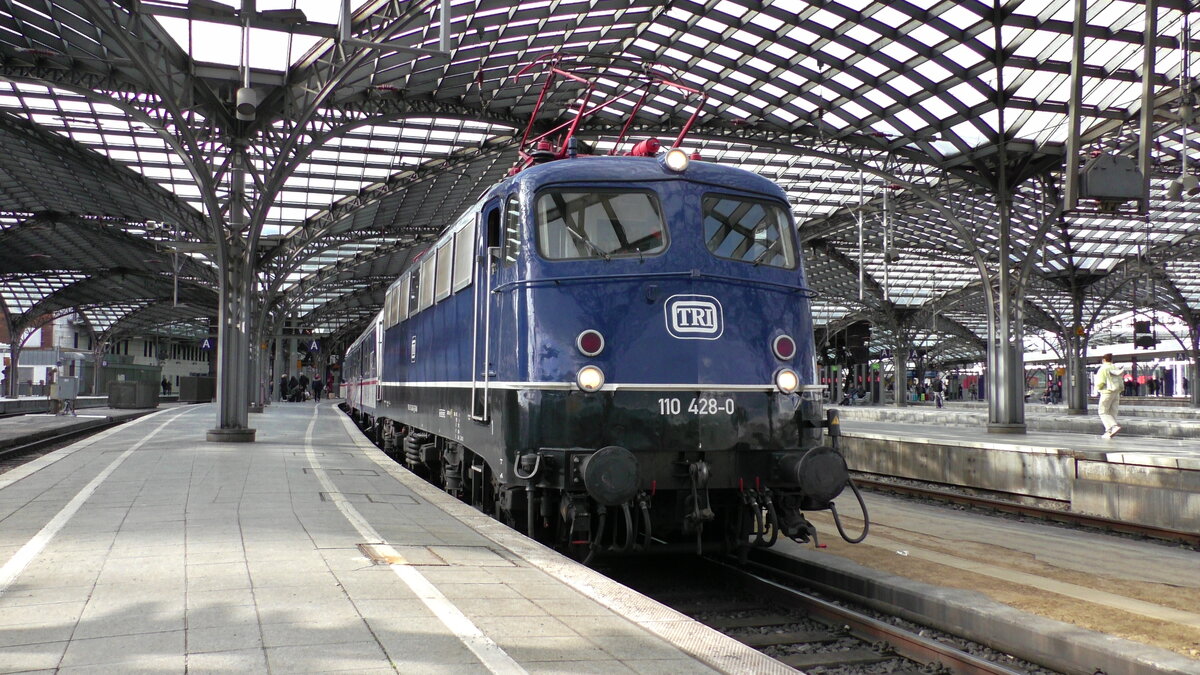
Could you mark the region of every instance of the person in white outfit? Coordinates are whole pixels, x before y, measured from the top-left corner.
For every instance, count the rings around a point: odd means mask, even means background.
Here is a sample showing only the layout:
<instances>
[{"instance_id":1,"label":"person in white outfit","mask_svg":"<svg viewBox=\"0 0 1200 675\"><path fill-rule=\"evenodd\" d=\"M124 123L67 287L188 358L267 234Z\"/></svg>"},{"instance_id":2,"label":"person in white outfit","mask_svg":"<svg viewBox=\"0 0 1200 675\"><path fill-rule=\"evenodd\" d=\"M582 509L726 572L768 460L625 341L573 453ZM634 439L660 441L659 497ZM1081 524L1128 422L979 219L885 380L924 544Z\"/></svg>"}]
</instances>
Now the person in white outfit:
<instances>
[{"instance_id":1,"label":"person in white outfit","mask_svg":"<svg viewBox=\"0 0 1200 675\"><path fill-rule=\"evenodd\" d=\"M1099 398L1099 416L1106 429L1101 438L1110 438L1122 429L1117 423L1116 418L1120 396L1124 387L1123 376L1123 371L1115 366L1112 361L1113 357L1111 353L1103 355L1101 367L1096 371L1095 390Z\"/></svg>"}]
</instances>

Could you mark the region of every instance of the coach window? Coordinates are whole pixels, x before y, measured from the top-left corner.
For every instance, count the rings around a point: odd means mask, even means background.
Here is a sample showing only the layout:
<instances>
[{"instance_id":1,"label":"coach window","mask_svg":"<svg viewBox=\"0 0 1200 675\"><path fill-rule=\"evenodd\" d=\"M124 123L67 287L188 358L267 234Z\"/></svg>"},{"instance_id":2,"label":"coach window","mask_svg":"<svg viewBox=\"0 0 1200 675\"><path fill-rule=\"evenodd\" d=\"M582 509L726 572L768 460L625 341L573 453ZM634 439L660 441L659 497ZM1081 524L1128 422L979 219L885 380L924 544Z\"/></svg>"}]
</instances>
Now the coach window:
<instances>
[{"instance_id":1,"label":"coach window","mask_svg":"<svg viewBox=\"0 0 1200 675\"><path fill-rule=\"evenodd\" d=\"M420 310L418 301L420 288L423 282L419 267L412 271L410 276L411 280L410 294L408 297L409 303L408 316L413 316Z\"/></svg>"},{"instance_id":2,"label":"coach window","mask_svg":"<svg viewBox=\"0 0 1200 675\"><path fill-rule=\"evenodd\" d=\"M657 197L651 192L579 191L554 190L541 193L535 202L539 251L548 260L589 259L623 257L641 257L660 253L667 248L667 234Z\"/></svg>"},{"instance_id":3,"label":"coach window","mask_svg":"<svg viewBox=\"0 0 1200 675\"><path fill-rule=\"evenodd\" d=\"M395 288L391 288L386 293L383 312L384 324L385 327L390 327L396 324L395 314L395 306L397 295Z\"/></svg>"},{"instance_id":4,"label":"coach window","mask_svg":"<svg viewBox=\"0 0 1200 675\"><path fill-rule=\"evenodd\" d=\"M411 275L406 274L401 280L400 284L397 290L397 320L402 321L407 319L409 314Z\"/></svg>"},{"instance_id":5,"label":"coach window","mask_svg":"<svg viewBox=\"0 0 1200 675\"><path fill-rule=\"evenodd\" d=\"M470 285L472 279L473 267L474 234L475 232L474 219L469 224L459 230L454 237L454 248L455 246L453 289L456 292Z\"/></svg>"},{"instance_id":6,"label":"coach window","mask_svg":"<svg viewBox=\"0 0 1200 675\"><path fill-rule=\"evenodd\" d=\"M447 240L437 249L436 260L436 272L435 301L440 301L451 295L451 285L453 254L453 238Z\"/></svg>"},{"instance_id":7,"label":"coach window","mask_svg":"<svg viewBox=\"0 0 1200 675\"><path fill-rule=\"evenodd\" d=\"M395 325L400 322L404 321L404 309L406 309L404 301L404 286L402 281L391 288L391 300L388 304L391 308L391 324Z\"/></svg>"},{"instance_id":8,"label":"coach window","mask_svg":"<svg viewBox=\"0 0 1200 675\"><path fill-rule=\"evenodd\" d=\"M434 251L427 251L426 256L422 261L420 265L421 286L419 296L418 310L422 311L433 304L435 283L435 270L437 259Z\"/></svg>"},{"instance_id":9,"label":"coach window","mask_svg":"<svg viewBox=\"0 0 1200 675\"><path fill-rule=\"evenodd\" d=\"M791 233L791 222L783 208L774 203L726 195L709 194L702 199L704 236L707 247L717 257L781 268L793 268L795 264L795 254Z\"/></svg>"}]
</instances>

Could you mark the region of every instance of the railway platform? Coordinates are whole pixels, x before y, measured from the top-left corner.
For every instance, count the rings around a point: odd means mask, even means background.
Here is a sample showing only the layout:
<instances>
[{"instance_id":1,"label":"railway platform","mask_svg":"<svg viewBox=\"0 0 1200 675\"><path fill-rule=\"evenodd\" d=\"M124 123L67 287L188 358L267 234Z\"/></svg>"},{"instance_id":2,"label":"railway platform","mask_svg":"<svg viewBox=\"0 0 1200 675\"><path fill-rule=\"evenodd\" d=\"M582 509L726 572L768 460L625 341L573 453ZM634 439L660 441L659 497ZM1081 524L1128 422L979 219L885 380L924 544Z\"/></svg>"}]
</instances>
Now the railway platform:
<instances>
[{"instance_id":1,"label":"railway platform","mask_svg":"<svg viewBox=\"0 0 1200 675\"><path fill-rule=\"evenodd\" d=\"M1100 425L1095 416L1070 416L1058 411L1029 410L1026 419L1030 432L1019 435L986 433L986 411L958 408L937 409L923 406L906 408L872 407L839 408L842 425L842 449L852 470L990 491L1061 503L1073 511L1190 533L1200 532L1200 420L1184 416L1169 417L1158 413L1170 411L1182 416L1184 411L1149 407L1122 407L1119 422L1123 430L1110 440L1099 437ZM1078 431L1085 425L1091 429L1086 434Z\"/></svg>"},{"instance_id":2,"label":"railway platform","mask_svg":"<svg viewBox=\"0 0 1200 675\"><path fill-rule=\"evenodd\" d=\"M274 404L252 419L259 441L251 445L202 442L214 415L210 404L164 409L39 458L0 477L0 672L327 672L331 671L452 673L595 672L617 673L786 672L788 668L525 538L401 469L364 439L341 412L325 403Z\"/></svg>"},{"instance_id":3,"label":"railway platform","mask_svg":"<svg viewBox=\"0 0 1200 675\"><path fill-rule=\"evenodd\" d=\"M841 597L848 588L855 600L880 611L975 640L1059 672L1123 674L1159 673L1181 675L1200 675L1200 578L1196 551L1188 547L945 506L868 491L863 495L870 515L870 531L864 542L850 545L837 536L834 522L827 512L814 514L812 520L823 533L822 548L782 541L774 548L756 553L751 559L773 556L792 560L784 566L772 557L772 567L789 570L817 588ZM852 496L838 499L845 528L853 535L862 529L861 514Z\"/></svg>"},{"instance_id":4,"label":"railway platform","mask_svg":"<svg viewBox=\"0 0 1200 675\"><path fill-rule=\"evenodd\" d=\"M0 398L0 418L17 415L46 413L50 410L51 402L47 397L41 396L36 397ZM108 396L79 396L75 401L75 406L77 410L89 408L107 407Z\"/></svg>"}]
</instances>

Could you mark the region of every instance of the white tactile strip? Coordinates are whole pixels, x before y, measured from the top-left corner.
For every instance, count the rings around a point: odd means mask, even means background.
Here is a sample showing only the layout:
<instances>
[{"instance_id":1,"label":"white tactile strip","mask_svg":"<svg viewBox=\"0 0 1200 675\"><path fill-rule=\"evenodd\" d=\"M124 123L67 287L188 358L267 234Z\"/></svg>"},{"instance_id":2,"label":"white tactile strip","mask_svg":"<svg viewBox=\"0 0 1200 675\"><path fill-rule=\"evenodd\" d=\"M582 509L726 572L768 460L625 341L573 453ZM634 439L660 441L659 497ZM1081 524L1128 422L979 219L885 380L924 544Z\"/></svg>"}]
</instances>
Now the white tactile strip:
<instances>
[{"instance_id":1,"label":"white tactile strip","mask_svg":"<svg viewBox=\"0 0 1200 675\"><path fill-rule=\"evenodd\" d=\"M366 542L376 557L389 563L389 567L445 626L473 653L490 672L501 675L526 673L525 669L488 637L432 583L414 566L400 563L404 558L384 540L369 522L349 501L342 497L321 466L313 445L313 430L317 422L320 406L315 406L305 434L305 447L312 473L318 478L326 494Z\"/></svg>"},{"instance_id":2,"label":"white tactile strip","mask_svg":"<svg viewBox=\"0 0 1200 675\"><path fill-rule=\"evenodd\" d=\"M794 669L637 592L630 589L520 534L440 490L403 468L366 439L345 414L340 416L349 436L366 455L386 472L421 497L534 567L558 579L581 594L676 646L684 653L721 672L743 674L797 673Z\"/></svg>"},{"instance_id":3,"label":"white tactile strip","mask_svg":"<svg viewBox=\"0 0 1200 675\"><path fill-rule=\"evenodd\" d=\"M37 533L8 560L0 569L0 594L4 593L25 568L54 538L106 479L131 455L171 423L191 411L184 410L170 417L132 446L124 451L84 487ZM91 443L79 443L64 449L72 452L85 447ZM89 439L93 443L103 437L107 437L108 431ZM20 479L15 477L12 481L0 483L0 489ZM134 420L138 422L148 419L153 415ZM57 458L66 456L67 452ZM26 471L22 477L29 475Z\"/></svg>"}]
</instances>

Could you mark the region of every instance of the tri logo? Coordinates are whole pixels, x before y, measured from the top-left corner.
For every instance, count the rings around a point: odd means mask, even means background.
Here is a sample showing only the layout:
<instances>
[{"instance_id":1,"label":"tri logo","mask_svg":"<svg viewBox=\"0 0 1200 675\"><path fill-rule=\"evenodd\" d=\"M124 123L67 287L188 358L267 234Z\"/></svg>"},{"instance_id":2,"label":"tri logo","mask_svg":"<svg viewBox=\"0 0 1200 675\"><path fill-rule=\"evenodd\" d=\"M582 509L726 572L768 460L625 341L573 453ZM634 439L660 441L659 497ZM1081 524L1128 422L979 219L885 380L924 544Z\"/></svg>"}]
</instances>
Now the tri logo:
<instances>
[{"instance_id":1,"label":"tri logo","mask_svg":"<svg viewBox=\"0 0 1200 675\"><path fill-rule=\"evenodd\" d=\"M715 297L704 295L689 295L681 294L668 297L664 305L666 328L669 334L678 339L691 339L714 340L719 339L723 332L723 316L721 304Z\"/></svg>"}]
</instances>

